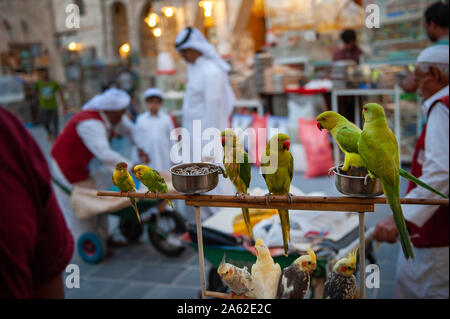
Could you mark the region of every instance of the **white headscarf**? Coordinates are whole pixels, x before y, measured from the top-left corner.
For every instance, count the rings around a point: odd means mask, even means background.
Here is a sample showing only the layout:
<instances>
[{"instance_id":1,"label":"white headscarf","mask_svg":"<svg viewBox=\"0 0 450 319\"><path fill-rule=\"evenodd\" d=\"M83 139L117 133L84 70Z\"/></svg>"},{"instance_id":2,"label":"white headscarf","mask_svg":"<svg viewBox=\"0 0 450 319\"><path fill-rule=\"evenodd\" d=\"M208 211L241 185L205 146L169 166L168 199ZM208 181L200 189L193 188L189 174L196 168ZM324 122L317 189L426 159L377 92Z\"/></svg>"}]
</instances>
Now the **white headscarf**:
<instances>
[{"instance_id":1,"label":"white headscarf","mask_svg":"<svg viewBox=\"0 0 450 319\"><path fill-rule=\"evenodd\" d=\"M180 51L183 49L193 49L201 52L204 57L212 61L219 66L220 69L227 73L231 70L230 65L224 61L221 57L216 51L213 45L208 42L208 41L198 29L189 27L179 33L177 37L176 36L175 46L178 51Z\"/></svg>"},{"instance_id":2,"label":"white headscarf","mask_svg":"<svg viewBox=\"0 0 450 319\"><path fill-rule=\"evenodd\" d=\"M157 97L161 99L163 99L163 93L160 89L156 88L148 88L144 93L144 99L146 99L150 97Z\"/></svg>"},{"instance_id":3,"label":"white headscarf","mask_svg":"<svg viewBox=\"0 0 450 319\"><path fill-rule=\"evenodd\" d=\"M119 111L125 109L129 106L131 98L124 90L116 89L117 88L112 88L107 90L101 94L95 96L83 106L82 110L87 110L110 111Z\"/></svg>"},{"instance_id":4,"label":"white headscarf","mask_svg":"<svg viewBox=\"0 0 450 319\"><path fill-rule=\"evenodd\" d=\"M427 48L421 52L417 60L417 63L430 63L449 64L449 45L434 45Z\"/></svg>"}]
</instances>

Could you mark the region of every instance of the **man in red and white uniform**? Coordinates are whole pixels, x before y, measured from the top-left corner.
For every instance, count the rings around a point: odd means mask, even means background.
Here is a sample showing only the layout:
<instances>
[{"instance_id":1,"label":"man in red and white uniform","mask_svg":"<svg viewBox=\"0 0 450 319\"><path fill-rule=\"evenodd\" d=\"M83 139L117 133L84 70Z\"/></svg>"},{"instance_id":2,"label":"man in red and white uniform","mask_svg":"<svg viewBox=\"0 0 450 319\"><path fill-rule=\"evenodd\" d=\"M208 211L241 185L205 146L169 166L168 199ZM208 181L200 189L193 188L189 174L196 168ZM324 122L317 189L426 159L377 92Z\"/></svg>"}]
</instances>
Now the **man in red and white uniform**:
<instances>
[{"instance_id":1,"label":"man in red and white uniform","mask_svg":"<svg viewBox=\"0 0 450 319\"><path fill-rule=\"evenodd\" d=\"M127 137L133 141L133 124L124 114L130 103L130 96L123 90L112 88L96 96L83 106L82 110L72 117L56 140L51 150L52 162L52 170L55 177L59 182L69 189L78 186L88 188L103 188L112 186L111 177L116 164L120 162L124 162L133 167L131 160L111 148L110 141L113 136L118 135ZM56 194L75 240L83 233L89 231L94 231L107 239L108 235L108 226L107 215L99 215L87 220L79 220L72 211L68 195L57 187ZM141 159L145 162L149 161L148 156L139 150ZM98 165L92 165L95 159Z\"/></svg>"},{"instance_id":2,"label":"man in red and white uniform","mask_svg":"<svg viewBox=\"0 0 450 319\"><path fill-rule=\"evenodd\" d=\"M413 174L434 188L447 195L449 194L449 88L448 73L449 45L436 45L422 51L416 63L415 76L421 94L425 100L423 107L427 122L417 143L411 169ZM449 206L404 205L403 210L414 249L415 259L407 261L403 258L401 251L398 260L396 278L396 298L449 298ZM378 223L374 232L374 239L394 243L397 237L397 232L392 216ZM410 183L406 198L418 198L439 199L439 196Z\"/></svg>"}]
</instances>

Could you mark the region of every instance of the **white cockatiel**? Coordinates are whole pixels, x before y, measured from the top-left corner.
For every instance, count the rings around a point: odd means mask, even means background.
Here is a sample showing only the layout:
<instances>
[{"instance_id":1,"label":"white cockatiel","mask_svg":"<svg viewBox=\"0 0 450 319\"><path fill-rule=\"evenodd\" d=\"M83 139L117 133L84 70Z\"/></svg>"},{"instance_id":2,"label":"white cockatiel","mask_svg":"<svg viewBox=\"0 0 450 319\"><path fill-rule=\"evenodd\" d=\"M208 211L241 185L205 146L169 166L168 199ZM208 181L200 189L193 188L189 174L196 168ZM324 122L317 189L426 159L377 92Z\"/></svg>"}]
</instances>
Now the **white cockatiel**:
<instances>
[{"instance_id":1,"label":"white cockatiel","mask_svg":"<svg viewBox=\"0 0 450 319\"><path fill-rule=\"evenodd\" d=\"M269 250L260 237L255 243L256 255L257 259L251 270L252 280L252 292L257 299L275 299L277 294L278 285L281 273L281 268L279 264L275 264Z\"/></svg>"},{"instance_id":2,"label":"white cockatiel","mask_svg":"<svg viewBox=\"0 0 450 319\"><path fill-rule=\"evenodd\" d=\"M241 268L225 262L225 254L222 261L219 266L217 271L222 280L223 283L230 288L231 292L239 296L243 296L252 297L251 288L251 275L248 271L247 267Z\"/></svg>"}]
</instances>

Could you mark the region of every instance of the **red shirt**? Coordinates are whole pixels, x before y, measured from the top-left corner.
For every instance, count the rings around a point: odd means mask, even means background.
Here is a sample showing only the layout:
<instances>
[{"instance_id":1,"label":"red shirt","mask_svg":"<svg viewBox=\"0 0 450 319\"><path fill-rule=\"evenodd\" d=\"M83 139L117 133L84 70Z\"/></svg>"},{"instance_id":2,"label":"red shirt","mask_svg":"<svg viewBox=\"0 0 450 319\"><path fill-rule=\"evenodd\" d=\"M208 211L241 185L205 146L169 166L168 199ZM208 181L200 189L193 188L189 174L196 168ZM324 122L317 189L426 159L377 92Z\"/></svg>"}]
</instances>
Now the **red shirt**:
<instances>
[{"instance_id":1,"label":"red shirt","mask_svg":"<svg viewBox=\"0 0 450 319\"><path fill-rule=\"evenodd\" d=\"M0 107L0 179L1 183L0 202L0 298L33 298L40 287L48 283L63 272L71 259L74 247L73 239L55 197L51 184L51 178L47 163L38 145L19 120L9 112Z\"/></svg>"}]
</instances>

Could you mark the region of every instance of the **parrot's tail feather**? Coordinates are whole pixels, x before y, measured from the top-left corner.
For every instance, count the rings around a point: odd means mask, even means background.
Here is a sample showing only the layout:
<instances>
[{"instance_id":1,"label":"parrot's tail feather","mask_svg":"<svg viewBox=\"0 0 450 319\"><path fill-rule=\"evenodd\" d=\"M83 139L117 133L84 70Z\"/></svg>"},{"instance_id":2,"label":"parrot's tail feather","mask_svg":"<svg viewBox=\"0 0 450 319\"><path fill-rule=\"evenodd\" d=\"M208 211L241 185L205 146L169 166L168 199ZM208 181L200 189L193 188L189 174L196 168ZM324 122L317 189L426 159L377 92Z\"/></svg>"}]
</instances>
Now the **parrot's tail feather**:
<instances>
[{"instance_id":1,"label":"parrot's tail feather","mask_svg":"<svg viewBox=\"0 0 450 319\"><path fill-rule=\"evenodd\" d=\"M130 201L135 212L138 220L139 222L140 224L141 222L141 220L139 212L137 206L135 198L130 198Z\"/></svg>"},{"instance_id":2,"label":"parrot's tail feather","mask_svg":"<svg viewBox=\"0 0 450 319\"><path fill-rule=\"evenodd\" d=\"M445 195L435 189L422 181L413 175L402 169L400 169L399 172L399 174L403 177L428 190L446 199L448 199L448 196Z\"/></svg>"},{"instance_id":3,"label":"parrot's tail feather","mask_svg":"<svg viewBox=\"0 0 450 319\"><path fill-rule=\"evenodd\" d=\"M406 259L414 258L414 254L408 231L402 209L400 202L399 189L397 188L386 185L383 185L387 199L391 208L396 226L400 236L400 240L403 252Z\"/></svg>"},{"instance_id":4,"label":"parrot's tail feather","mask_svg":"<svg viewBox=\"0 0 450 319\"><path fill-rule=\"evenodd\" d=\"M174 209L174 207L171 201L169 200L167 200L167 203L172 207L170 208Z\"/></svg>"},{"instance_id":5,"label":"parrot's tail feather","mask_svg":"<svg viewBox=\"0 0 450 319\"><path fill-rule=\"evenodd\" d=\"M282 230L284 248L285 256L289 255L288 254L288 246L290 239L290 230L289 215L289 211L284 209L279 209L278 211L280 219Z\"/></svg>"},{"instance_id":6,"label":"parrot's tail feather","mask_svg":"<svg viewBox=\"0 0 450 319\"><path fill-rule=\"evenodd\" d=\"M251 221L249 209L247 208L242 208L242 213L245 223L247 230L251 239L253 239L253 233Z\"/></svg>"}]
</instances>

